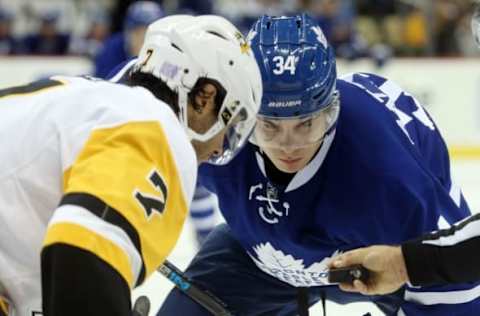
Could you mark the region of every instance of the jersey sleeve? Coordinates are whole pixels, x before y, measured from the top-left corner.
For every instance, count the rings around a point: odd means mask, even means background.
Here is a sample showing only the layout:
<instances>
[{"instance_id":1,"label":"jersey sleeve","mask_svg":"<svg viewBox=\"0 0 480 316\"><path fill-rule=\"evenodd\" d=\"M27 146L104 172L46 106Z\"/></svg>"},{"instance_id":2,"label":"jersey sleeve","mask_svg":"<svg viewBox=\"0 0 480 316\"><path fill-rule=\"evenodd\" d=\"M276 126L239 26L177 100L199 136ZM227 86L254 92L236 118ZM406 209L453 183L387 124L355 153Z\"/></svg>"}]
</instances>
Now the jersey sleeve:
<instances>
[{"instance_id":1,"label":"jersey sleeve","mask_svg":"<svg viewBox=\"0 0 480 316\"><path fill-rule=\"evenodd\" d=\"M420 286L424 286L436 284L443 284L469 282L480 280L480 254L477 249L480 249L480 214L476 214L454 225L447 229L437 231L426 235L421 238L410 241L402 245L402 251L404 255L410 280L413 285Z\"/></svg>"},{"instance_id":2,"label":"jersey sleeve","mask_svg":"<svg viewBox=\"0 0 480 316\"><path fill-rule=\"evenodd\" d=\"M480 256L478 252L480 245L480 213L466 219L454 225L448 229L440 230L403 244L402 248L411 284L406 287L405 296L405 302L402 307L403 314L409 315L476 315L480 306L480 273L478 268L480 264Z\"/></svg>"},{"instance_id":3,"label":"jersey sleeve","mask_svg":"<svg viewBox=\"0 0 480 316\"><path fill-rule=\"evenodd\" d=\"M410 285L406 287L404 294L404 300L397 315L408 316L444 316L457 315L476 316L480 307L479 291L480 285L479 281L474 283L461 283L452 285L438 286L415 287Z\"/></svg>"},{"instance_id":4,"label":"jersey sleeve","mask_svg":"<svg viewBox=\"0 0 480 316\"><path fill-rule=\"evenodd\" d=\"M470 215L470 211L458 185L452 179L450 167L450 159L447 146L438 128L429 114L418 101L415 97L405 92L403 92L396 103L396 107L401 111L407 114L414 119L408 124L406 124L405 129L411 138L412 144L419 156L419 160L425 167L434 179L439 182L449 195L459 209L461 216L453 216L448 212L440 214L445 218L448 223L453 223L458 221L464 217Z\"/></svg>"},{"instance_id":5,"label":"jersey sleeve","mask_svg":"<svg viewBox=\"0 0 480 316\"><path fill-rule=\"evenodd\" d=\"M42 252L42 283L45 304L54 304L51 310L58 311L48 315L63 315L70 314L66 308L62 314L60 305L54 303L60 289L68 288L72 278L77 278L76 292L67 294L71 302L78 298L82 302L94 301L103 304L93 296L107 296L112 303L115 296L125 297L129 289L139 284L163 262L174 246L180 234L190 202L191 194L196 175L196 163L177 166L178 151L174 152L173 146L158 121L125 123L117 126L93 130L72 165L64 173L63 185L64 195L48 226ZM123 315L119 310L107 310L102 314ZM68 278L63 271L75 267ZM96 291L89 291L92 284L96 286ZM87 310L85 314L93 314Z\"/></svg>"},{"instance_id":6,"label":"jersey sleeve","mask_svg":"<svg viewBox=\"0 0 480 316\"><path fill-rule=\"evenodd\" d=\"M408 146L412 149L413 156L434 181L438 181L449 194L450 198L454 201L460 211L450 212L447 210L441 214L448 223L452 224L471 214L469 208L461 193L460 188L452 181L450 169L450 162L448 150L445 142L438 128L427 111L414 96L405 91L393 81L374 74L364 73L357 73L346 76L344 79L356 86L362 89L371 96L372 102L378 102L389 111L394 122L395 130L399 131L404 139L406 136Z\"/></svg>"}]
</instances>

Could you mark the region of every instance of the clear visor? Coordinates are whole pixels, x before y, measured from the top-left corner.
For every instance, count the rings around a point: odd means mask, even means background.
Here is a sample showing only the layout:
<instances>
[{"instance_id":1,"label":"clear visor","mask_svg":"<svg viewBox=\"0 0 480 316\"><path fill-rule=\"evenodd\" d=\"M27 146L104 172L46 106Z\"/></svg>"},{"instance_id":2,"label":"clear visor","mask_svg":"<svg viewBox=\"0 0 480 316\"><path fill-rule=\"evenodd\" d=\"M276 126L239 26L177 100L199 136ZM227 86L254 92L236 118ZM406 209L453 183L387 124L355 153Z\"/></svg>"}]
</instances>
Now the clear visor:
<instances>
[{"instance_id":1,"label":"clear visor","mask_svg":"<svg viewBox=\"0 0 480 316\"><path fill-rule=\"evenodd\" d=\"M339 110L339 101L338 94L335 94L332 103L324 109L309 115L292 118L274 118L257 115L257 122L253 136L252 141L257 145L264 148L268 147L273 148L298 148L307 147L322 142L327 131L331 128L338 118Z\"/></svg>"},{"instance_id":2,"label":"clear visor","mask_svg":"<svg viewBox=\"0 0 480 316\"><path fill-rule=\"evenodd\" d=\"M208 160L209 163L217 165L222 165L226 164L233 159L234 156L238 153L250 136L256 123L256 120L254 116L249 115L245 109L241 109L224 129L225 131L223 145L223 150L221 154L211 156Z\"/></svg>"}]
</instances>

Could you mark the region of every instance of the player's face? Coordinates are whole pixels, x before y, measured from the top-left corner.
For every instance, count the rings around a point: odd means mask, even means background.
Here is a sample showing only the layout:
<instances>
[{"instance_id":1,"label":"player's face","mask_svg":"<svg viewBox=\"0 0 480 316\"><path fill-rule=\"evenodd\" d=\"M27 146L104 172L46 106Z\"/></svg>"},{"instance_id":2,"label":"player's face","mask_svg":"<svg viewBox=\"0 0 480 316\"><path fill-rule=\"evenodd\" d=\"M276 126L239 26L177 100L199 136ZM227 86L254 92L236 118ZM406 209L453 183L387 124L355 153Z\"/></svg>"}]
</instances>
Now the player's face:
<instances>
[{"instance_id":1,"label":"player's face","mask_svg":"<svg viewBox=\"0 0 480 316\"><path fill-rule=\"evenodd\" d=\"M217 117L215 99L217 91L214 85L210 84L206 84L194 98L195 105L189 103L188 110L188 115L189 127L198 133L202 134L209 130L217 121ZM208 141L202 142L194 140L192 144L197 154L197 159L199 163L206 161L213 155L220 155L223 151L223 143L226 131L226 127Z\"/></svg>"},{"instance_id":2,"label":"player's face","mask_svg":"<svg viewBox=\"0 0 480 316\"><path fill-rule=\"evenodd\" d=\"M275 120L275 119L258 118L255 133L255 139L261 148L279 170L289 173L294 173L306 166L316 153L321 144L327 128L326 127L325 116L322 114L316 116L300 119Z\"/></svg>"}]
</instances>

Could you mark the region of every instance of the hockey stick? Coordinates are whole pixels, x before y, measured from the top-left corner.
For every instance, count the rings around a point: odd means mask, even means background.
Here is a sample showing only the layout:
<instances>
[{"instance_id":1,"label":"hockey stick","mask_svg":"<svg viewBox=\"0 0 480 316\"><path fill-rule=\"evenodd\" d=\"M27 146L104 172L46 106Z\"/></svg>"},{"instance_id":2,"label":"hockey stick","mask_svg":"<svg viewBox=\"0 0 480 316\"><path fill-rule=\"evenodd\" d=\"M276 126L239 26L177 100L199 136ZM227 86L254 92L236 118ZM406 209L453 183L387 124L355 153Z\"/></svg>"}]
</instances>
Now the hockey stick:
<instances>
[{"instance_id":1,"label":"hockey stick","mask_svg":"<svg viewBox=\"0 0 480 316\"><path fill-rule=\"evenodd\" d=\"M227 310L226 304L217 297L211 293L200 289L189 281L189 280L180 269L167 260L156 270L161 274L171 281L177 288L214 315L219 316L233 316L233 314ZM364 280L369 277L369 271L362 267L355 266L345 269L332 269L332 281L337 282L352 282L354 278ZM143 316L141 313L139 316Z\"/></svg>"},{"instance_id":2,"label":"hockey stick","mask_svg":"<svg viewBox=\"0 0 480 316\"><path fill-rule=\"evenodd\" d=\"M167 260L156 270L172 282L177 288L214 315L219 316L233 316L233 314L227 310L226 304L218 298L209 292L200 289L189 281L189 279L185 276L181 270L180 270Z\"/></svg>"}]
</instances>

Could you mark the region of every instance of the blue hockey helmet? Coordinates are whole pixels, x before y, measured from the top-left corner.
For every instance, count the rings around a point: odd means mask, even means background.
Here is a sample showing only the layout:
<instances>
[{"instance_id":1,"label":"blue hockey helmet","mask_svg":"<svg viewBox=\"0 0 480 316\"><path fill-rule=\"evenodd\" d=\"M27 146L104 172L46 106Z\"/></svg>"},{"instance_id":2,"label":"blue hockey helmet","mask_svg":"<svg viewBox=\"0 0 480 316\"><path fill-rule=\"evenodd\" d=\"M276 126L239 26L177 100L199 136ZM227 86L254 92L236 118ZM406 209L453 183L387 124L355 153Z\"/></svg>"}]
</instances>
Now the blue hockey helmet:
<instances>
[{"instance_id":1,"label":"blue hockey helmet","mask_svg":"<svg viewBox=\"0 0 480 316\"><path fill-rule=\"evenodd\" d=\"M265 15L258 20L251 29L248 36L249 41L260 68L263 82L263 97L259 114L268 117L296 117L314 113L330 105L335 95L337 78L335 56L332 48L328 43L317 22L306 14L287 17L274 17Z\"/></svg>"},{"instance_id":2,"label":"blue hockey helmet","mask_svg":"<svg viewBox=\"0 0 480 316\"><path fill-rule=\"evenodd\" d=\"M151 1L138 1L134 2L128 7L124 23L124 28L127 30L140 26L147 26L157 20L163 17L164 13L160 5L155 2Z\"/></svg>"},{"instance_id":3,"label":"blue hockey helmet","mask_svg":"<svg viewBox=\"0 0 480 316\"><path fill-rule=\"evenodd\" d=\"M261 147L272 147L283 148L302 147L320 143L328 132L333 129L339 113L339 96L336 90L336 66L334 52L316 21L306 14L287 17L279 17L263 16L257 21L249 32L248 39L260 68L263 82L263 95L254 136L251 140Z\"/></svg>"}]
</instances>

